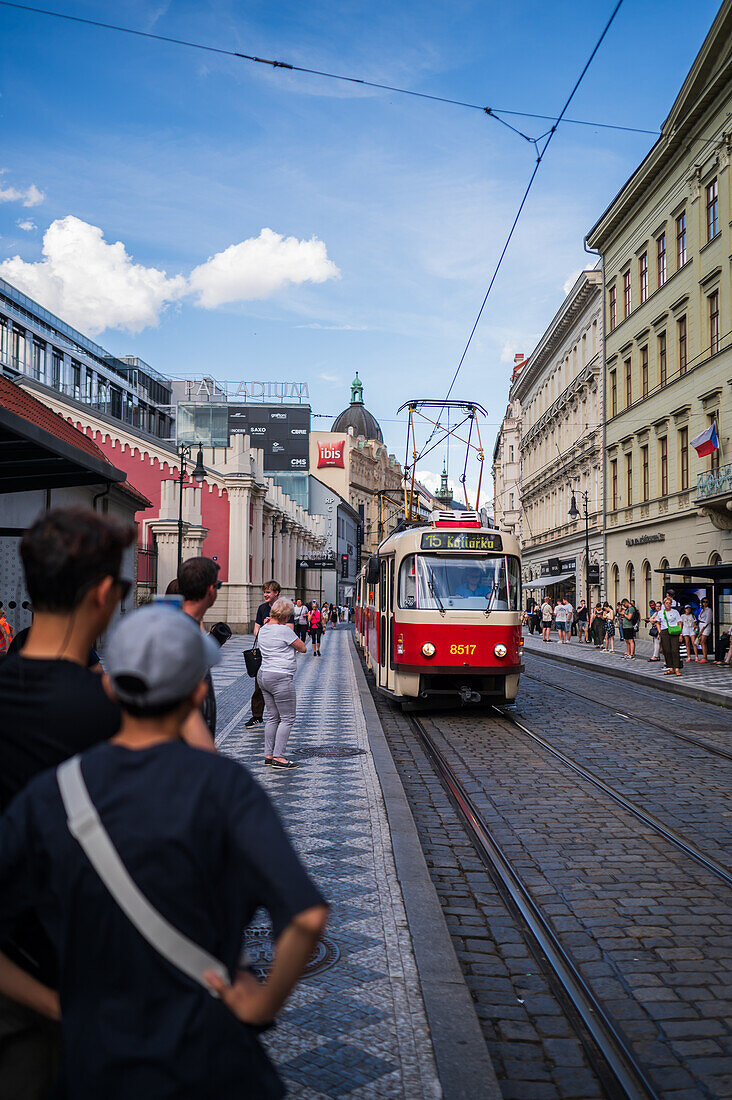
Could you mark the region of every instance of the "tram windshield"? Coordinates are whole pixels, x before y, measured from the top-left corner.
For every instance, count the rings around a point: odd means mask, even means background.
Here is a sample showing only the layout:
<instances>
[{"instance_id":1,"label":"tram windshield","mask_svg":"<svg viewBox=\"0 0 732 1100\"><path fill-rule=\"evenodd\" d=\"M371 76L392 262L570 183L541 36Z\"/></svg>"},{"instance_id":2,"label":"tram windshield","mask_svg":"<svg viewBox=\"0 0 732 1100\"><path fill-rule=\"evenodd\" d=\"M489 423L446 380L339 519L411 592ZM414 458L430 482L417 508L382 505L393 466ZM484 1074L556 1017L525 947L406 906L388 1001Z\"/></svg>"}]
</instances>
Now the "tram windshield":
<instances>
[{"instance_id":1,"label":"tram windshield","mask_svg":"<svg viewBox=\"0 0 732 1100\"><path fill-rule=\"evenodd\" d=\"M407 556L402 563L399 584L399 607L409 609L499 611L518 610L520 606L520 565L517 557L499 556L484 558L417 554Z\"/></svg>"}]
</instances>

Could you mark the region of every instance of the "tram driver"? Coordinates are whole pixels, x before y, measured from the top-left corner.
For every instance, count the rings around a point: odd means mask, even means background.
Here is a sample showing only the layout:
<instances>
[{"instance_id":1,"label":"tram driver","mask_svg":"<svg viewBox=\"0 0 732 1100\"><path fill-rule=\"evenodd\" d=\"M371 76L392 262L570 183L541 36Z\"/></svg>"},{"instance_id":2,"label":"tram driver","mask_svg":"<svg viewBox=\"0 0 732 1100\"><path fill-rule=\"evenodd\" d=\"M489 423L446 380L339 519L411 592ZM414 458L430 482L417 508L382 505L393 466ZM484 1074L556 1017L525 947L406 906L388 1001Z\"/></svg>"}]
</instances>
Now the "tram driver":
<instances>
[{"instance_id":1,"label":"tram driver","mask_svg":"<svg viewBox=\"0 0 732 1100\"><path fill-rule=\"evenodd\" d=\"M491 589L486 583L486 579L482 570L478 567L471 567L464 571L463 583L457 589L455 595L462 598L481 597L488 597L491 593Z\"/></svg>"}]
</instances>

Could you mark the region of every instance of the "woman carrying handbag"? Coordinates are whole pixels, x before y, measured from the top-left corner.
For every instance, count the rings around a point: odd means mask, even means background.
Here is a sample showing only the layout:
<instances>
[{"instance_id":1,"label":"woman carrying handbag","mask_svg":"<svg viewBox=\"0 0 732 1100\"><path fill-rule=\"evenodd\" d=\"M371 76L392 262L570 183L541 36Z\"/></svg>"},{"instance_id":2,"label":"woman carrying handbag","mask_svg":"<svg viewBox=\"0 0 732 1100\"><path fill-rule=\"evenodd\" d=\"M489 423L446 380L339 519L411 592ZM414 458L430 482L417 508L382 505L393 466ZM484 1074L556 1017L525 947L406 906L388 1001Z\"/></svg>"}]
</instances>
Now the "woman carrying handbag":
<instances>
[{"instance_id":1,"label":"woman carrying handbag","mask_svg":"<svg viewBox=\"0 0 732 1100\"><path fill-rule=\"evenodd\" d=\"M682 629L681 616L678 610L673 607L673 598L668 594L663 601L663 605L659 617L661 628L661 646L666 665L664 675L674 675L681 676L681 665L679 649L679 642Z\"/></svg>"}]
</instances>

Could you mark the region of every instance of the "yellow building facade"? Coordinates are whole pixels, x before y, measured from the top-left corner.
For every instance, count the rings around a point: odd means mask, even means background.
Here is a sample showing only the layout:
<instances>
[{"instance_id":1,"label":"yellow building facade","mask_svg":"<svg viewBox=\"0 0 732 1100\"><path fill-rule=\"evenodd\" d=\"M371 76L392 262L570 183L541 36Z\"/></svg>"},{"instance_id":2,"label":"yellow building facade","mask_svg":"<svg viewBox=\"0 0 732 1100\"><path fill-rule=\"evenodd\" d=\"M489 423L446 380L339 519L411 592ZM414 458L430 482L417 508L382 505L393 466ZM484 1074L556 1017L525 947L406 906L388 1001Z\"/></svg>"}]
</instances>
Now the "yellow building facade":
<instances>
[{"instance_id":1,"label":"yellow building facade","mask_svg":"<svg viewBox=\"0 0 732 1100\"><path fill-rule=\"evenodd\" d=\"M605 509L607 598L614 603L625 596L641 605L660 596L664 584L704 586L711 596L714 567L732 561L732 198L730 164L732 128L732 3L724 2L651 151L590 232L586 242L603 256L604 272L605 360ZM690 442L714 423L722 448L700 458ZM732 592L716 587L715 626L730 625Z\"/></svg>"}]
</instances>

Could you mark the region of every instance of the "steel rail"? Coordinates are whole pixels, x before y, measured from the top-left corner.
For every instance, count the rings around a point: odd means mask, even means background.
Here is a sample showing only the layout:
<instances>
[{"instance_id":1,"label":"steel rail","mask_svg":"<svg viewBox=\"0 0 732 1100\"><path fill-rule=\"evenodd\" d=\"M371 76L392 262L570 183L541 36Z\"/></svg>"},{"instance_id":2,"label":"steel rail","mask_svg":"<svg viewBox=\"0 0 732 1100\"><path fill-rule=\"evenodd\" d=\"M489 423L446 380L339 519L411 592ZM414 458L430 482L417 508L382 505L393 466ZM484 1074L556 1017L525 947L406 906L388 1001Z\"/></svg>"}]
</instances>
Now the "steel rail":
<instances>
[{"instance_id":1,"label":"steel rail","mask_svg":"<svg viewBox=\"0 0 732 1100\"><path fill-rule=\"evenodd\" d=\"M592 772L566 755L541 736L528 728L516 718L498 707L493 707L494 711L505 720L516 727L566 766L596 787L645 824L654 830L684 853L725 882L727 886L732 886L732 872L707 855L653 815L644 810Z\"/></svg>"},{"instance_id":2,"label":"steel rail","mask_svg":"<svg viewBox=\"0 0 732 1100\"><path fill-rule=\"evenodd\" d=\"M732 751L716 746L703 739L679 731L645 715L628 714L614 710L615 714L621 717L632 719L651 725L663 731L688 742L723 758L732 760ZM597 702L593 697L569 688L564 683L560 686L563 691L592 702ZM551 687L556 687L556 684L532 673L523 673L524 677L544 684ZM668 700L676 705L683 705L674 701ZM539 657L544 657L540 652Z\"/></svg>"},{"instance_id":3,"label":"steel rail","mask_svg":"<svg viewBox=\"0 0 732 1100\"><path fill-rule=\"evenodd\" d=\"M612 1083L606 1079L602 1082L611 1095L624 1097L628 1100L660 1100L660 1097L618 1026L606 1012L561 944L556 934L501 847L444 755L435 743L420 720L408 713L406 718L425 750L485 865L527 929L533 942L547 961L565 996L580 1019L613 1079ZM596 1055L590 1046L589 1057L596 1064Z\"/></svg>"}]
</instances>

